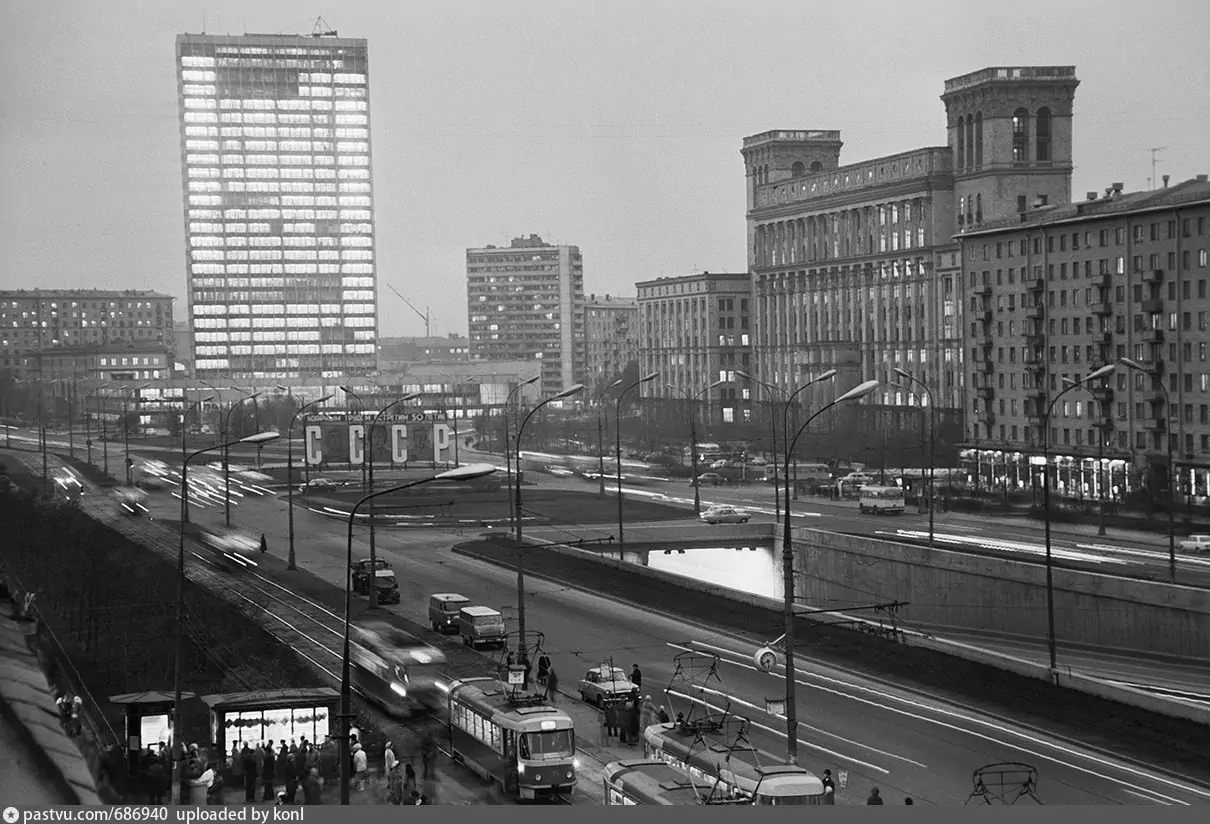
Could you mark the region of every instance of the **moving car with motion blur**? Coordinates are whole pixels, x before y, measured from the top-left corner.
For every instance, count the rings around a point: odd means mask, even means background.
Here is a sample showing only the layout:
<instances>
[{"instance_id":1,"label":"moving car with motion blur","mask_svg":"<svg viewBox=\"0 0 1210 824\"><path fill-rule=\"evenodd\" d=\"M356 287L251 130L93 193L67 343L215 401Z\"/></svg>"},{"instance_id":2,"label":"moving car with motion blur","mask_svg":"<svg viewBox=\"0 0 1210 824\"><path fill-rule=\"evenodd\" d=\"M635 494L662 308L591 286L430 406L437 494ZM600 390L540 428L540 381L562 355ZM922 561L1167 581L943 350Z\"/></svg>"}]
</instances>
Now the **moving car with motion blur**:
<instances>
[{"instance_id":1,"label":"moving car with motion blur","mask_svg":"<svg viewBox=\"0 0 1210 824\"><path fill-rule=\"evenodd\" d=\"M150 510L144 505L148 495L145 491L134 486L122 486L115 491L114 496L118 503L121 514L136 517L150 517Z\"/></svg>"},{"instance_id":2,"label":"moving car with motion blur","mask_svg":"<svg viewBox=\"0 0 1210 824\"><path fill-rule=\"evenodd\" d=\"M351 634L350 661L353 668L353 684L357 691L395 717L409 717L417 708L434 709L445 703L440 677L440 668L446 661L445 655L433 646L383 620L367 620L359 623Z\"/></svg>"},{"instance_id":3,"label":"moving car with motion blur","mask_svg":"<svg viewBox=\"0 0 1210 824\"><path fill-rule=\"evenodd\" d=\"M709 525L722 524L747 524L751 516L746 510L731 506L714 506L701 513L700 519Z\"/></svg>"}]
</instances>

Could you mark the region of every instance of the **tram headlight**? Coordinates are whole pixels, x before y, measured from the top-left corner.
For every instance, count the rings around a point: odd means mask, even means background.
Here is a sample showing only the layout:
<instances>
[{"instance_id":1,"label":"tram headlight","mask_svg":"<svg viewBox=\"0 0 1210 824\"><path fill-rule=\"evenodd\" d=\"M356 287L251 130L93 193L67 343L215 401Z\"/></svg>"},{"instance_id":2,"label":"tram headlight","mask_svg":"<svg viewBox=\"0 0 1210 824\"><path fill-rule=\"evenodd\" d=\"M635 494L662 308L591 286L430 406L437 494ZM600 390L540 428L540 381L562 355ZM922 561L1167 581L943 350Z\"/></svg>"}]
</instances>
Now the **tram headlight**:
<instances>
[{"instance_id":1,"label":"tram headlight","mask_svg":"<svg viewBox=\"0 0 1210 824\"><path fill-rule=\"evenodd\" d=\"M526 770L526 765L523 763L518 763L517 771L519 775L524 775Z\"/></svg>"},{"instance_id":2,"label":"tram headlight","mask_svg":"<svg viewBox=\"0 0 1210 824\"><path fill-rule=\"evenodd\" d=\"M578 770L580 769L580 762L578 758L573 758L573 769ZM569 773L569 777L571 777L570 775Z\"/></svg>"},{"instance_id":3,"label":"tram headlight","mask_svg":"<svg viewBox=\"0 0 1210 824\"><path fill-rule=\"evenodd\" d=\"M407 697L407 691L405 687L401 684L397 682L391 682L391 690L401 697Z\"/></svg>"}]
</instances>

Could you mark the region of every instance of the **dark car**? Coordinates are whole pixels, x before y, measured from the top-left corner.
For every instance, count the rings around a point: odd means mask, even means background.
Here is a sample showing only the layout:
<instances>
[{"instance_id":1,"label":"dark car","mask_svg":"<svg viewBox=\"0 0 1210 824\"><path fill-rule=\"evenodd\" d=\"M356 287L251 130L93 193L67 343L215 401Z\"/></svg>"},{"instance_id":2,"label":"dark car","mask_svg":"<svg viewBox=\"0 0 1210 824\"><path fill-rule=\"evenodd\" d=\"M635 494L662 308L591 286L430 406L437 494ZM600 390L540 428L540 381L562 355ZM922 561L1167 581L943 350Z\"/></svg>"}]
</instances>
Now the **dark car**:
<instances>
[{"instance_id":1,"label":"dark car","mask_svg":"<svg viewBox=\"0 0 1210 824\"><path fill-rule=\"evenodd\" d=\"M360 559L353 564L352 571L353 589L359 594L368 594L369 590L368 582L371 576L371 563L369 559ZM391 567L389 563L381 558L376 558L373 567L377 571L390 571Z\"/></svg>"}]
</instances>

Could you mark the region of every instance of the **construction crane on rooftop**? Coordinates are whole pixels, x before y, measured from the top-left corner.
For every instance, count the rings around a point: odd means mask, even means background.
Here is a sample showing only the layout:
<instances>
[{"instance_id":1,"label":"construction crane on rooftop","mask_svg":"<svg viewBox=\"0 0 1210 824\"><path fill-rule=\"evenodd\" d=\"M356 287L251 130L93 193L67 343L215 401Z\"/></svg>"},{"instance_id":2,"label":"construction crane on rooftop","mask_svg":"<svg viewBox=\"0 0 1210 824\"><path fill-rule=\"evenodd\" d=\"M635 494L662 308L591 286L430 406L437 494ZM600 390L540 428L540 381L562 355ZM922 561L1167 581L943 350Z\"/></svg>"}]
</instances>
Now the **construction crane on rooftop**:
<instances>
[{"instance_id":1,"label":"construction crane on rooftop","mask_svg":"<svg viewBox=\"0 0 1210 824\"><path fill-rule=\"evenodd\" d=\"M423 313L396 289L388 284L388 288L407 304L425 323L425 338L431 337L430 307L426 305L426 309Z\"/></svg>"}]
</instances>

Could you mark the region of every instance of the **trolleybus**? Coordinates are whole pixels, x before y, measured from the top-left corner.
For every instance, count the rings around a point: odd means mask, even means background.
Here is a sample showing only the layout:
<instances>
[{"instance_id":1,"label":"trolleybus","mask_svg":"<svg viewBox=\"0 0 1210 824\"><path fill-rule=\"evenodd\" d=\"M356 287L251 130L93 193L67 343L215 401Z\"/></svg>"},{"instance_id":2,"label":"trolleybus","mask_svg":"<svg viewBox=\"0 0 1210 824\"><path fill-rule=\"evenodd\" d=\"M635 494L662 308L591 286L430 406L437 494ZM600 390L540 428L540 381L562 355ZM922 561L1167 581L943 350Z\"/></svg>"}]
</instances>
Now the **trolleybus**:
<instances>
[{"instance_id":1,"label":"trolleybus","mask_svg":"<svg viewBox=\"0 0 1210 824\"><path fill-rule=\"evenodd\" d=\"M575 756L575 734L573 722L566 713L545 703L540 697L514 693L508 686L493 678L469 678L451 682L448 696L451 753L484 779L496 783L505 794L525 800L543 799L570 794L576 784L578 768Z\"/></svg>"}]
</instances>

